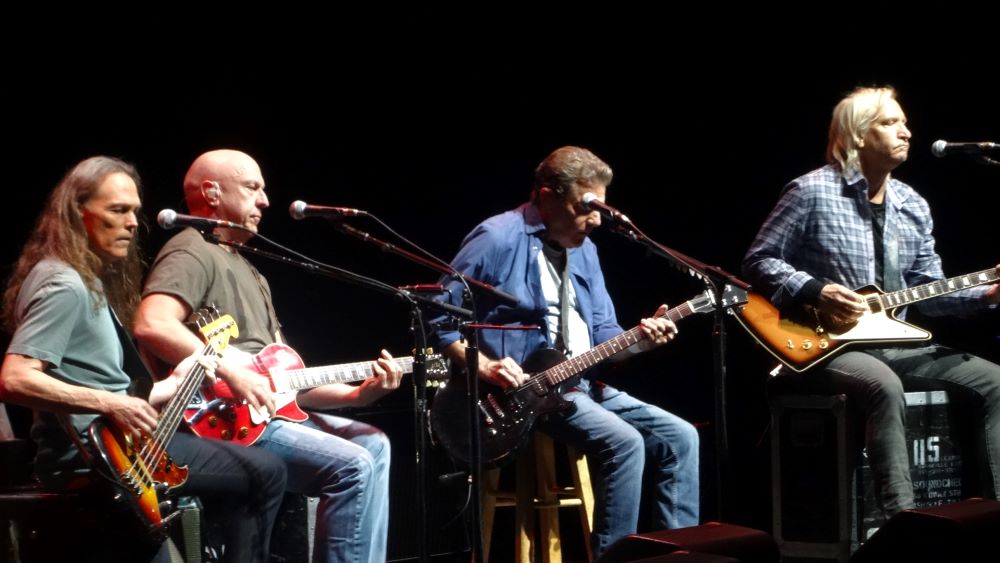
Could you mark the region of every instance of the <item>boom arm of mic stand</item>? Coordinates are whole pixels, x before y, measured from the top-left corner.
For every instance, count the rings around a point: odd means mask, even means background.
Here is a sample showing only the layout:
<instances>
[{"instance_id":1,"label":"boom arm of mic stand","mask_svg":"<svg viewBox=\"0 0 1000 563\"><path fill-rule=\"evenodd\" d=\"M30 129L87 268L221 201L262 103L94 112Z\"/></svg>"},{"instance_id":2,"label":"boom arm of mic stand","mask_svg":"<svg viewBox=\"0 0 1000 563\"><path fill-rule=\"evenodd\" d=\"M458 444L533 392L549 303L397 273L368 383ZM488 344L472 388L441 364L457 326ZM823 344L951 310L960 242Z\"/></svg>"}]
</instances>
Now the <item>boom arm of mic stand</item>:
<instances>
[{"instance_id":1,"label":"boom arm of mic stand","mask_svg":"<svg viewBox=\"0 0 1000 563\"><path fill-rule=\"evenodd\" d=\"M722 285L729 284L745 290L749 289L750 285L735 276L716 266L711 266L671 248L665 246L652 240L636 228L632 228L623 224L617 224L610 230L634 242L643 245L652 253L666 259L675 267L698 277L707 283L713 284L718 283Z\"/></svg>"},{"instance_id":2,"label":"boom arm of mic stand","mask_svg":"<svg viewBox=\"0 0 1000 563\"><path fill-rule=\"evenodd\" d=\"M469 285L494 296L510 305L517 305L518 299L510 294L498 289L491 285L466 275L462 274L435 262L401 248L393 244L376 238L366 232L345 223L339 223L335 226L344 233L355 237L361 240L378 246L381 250L399 255L414 262L432 269L444 275L456 277L461 276Z\"/></svg>"},{"instance_id":3,"label":"boom arm of mic stand","mask_svg":"<svg viewBox=\"0 0 1000 563\"><path fill-rule=\"evenodd\" d=\"M409 291L403 290L367 277L359 275L344 269L324 264L306 262L240 243L220 240L219 243L276 261L295 266L310 272L396 296L403 298L415 305L418 304L464 318L472 319L473 315L471 310L434 300Z\"/></svg>"},{"instance_id":4,"label":"boom arm of mic stand","mask_svg":"<svg viewBox=\"0 0 1000 563\"><path fill-rule=\"evenodd\" d=\"M723 489L728 469L728 448L726 382L726 336L724 316L726 310L730 310L736 304L724 302L723 293L727 284L746 290L750 288L748 284L716 266L710 266L670 248L655 242L647 237L634 225L616 224L612 230L634 242L641 244L654 254L667 259L674 266L700 278L715 295L714 325L712 334L713 344L714 402L715 416L716 470L715 475L717 519L723 519Z\"/></svg>"},{"instance_id":5,"label":"boom arm of mic stand","mask_svg":"<svg viewBox=\"0 0 1000 563\"><path fill-rule=\"evenodd\" d=\"M426 491L426 453L427 449L425 432L426 412L426 370L423 351L426 347L420 305L428 306L470 319L474 318L472 312L467 309L436 301L343 269L316 262L307 262L231 241L220 241L220 243L270 259L301 268L307 271L397 296L407 300L411 305L414 326L417 337L414 366L415 402L415 438L417 446L417 502L421 512L419 516L420 559L423 563L429 561L428 545L426 539L427 534Z\"/></svg>"}]
</instances>

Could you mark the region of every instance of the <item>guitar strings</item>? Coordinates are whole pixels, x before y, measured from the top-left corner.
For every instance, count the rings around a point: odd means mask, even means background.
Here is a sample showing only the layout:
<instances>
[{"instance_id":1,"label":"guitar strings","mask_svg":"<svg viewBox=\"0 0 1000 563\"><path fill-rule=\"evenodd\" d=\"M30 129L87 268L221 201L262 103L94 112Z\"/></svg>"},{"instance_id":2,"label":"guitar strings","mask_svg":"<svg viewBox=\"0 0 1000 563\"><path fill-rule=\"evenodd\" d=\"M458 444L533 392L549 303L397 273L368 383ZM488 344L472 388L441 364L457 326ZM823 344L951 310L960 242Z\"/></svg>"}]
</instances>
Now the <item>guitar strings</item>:
<instances>
[{"instance_id":1,"label":"guitar strings","mask_svg":"<svg viewBox=\"0 0 1000 563\"><path fill-rule=\"evenodd\" d=\"M184 378L174 396L162 412L157 427L152 436L145 441L135 461L129 471L129 475L141 479L144 485L148 487L152 484L153 479L150 469L155 472L166 456L166 445L173 436L190 395L201 383L207 370L199 362L192 369ZM211 341L201 353L205 356L217 356L218 352Z\"/></svg>"},{"instance_id":2,"label":"guitar strings","mask_svg":"<svg viewBox=\"0 0 1000 563\"><path fill-rule=\"evenodd\" d=\"M529 378L521 387L540 382L543 379L547 379L551 383L559 383L570 376L595 365L611 355L600 357L606 349L613 348L617 341L629 342L629 338L635 338L635 342L630 343L629 345L639 342L643 338L637 338L641 330L641 326L637 326L575 357L540 372ZM668 317L672 320L679 320L692 312L687 302L667 311L656 318ZM566 367L561 367L568 363L583 364L582 369L574 369L566 376ZM624 345L613 353L626 349Z\"/></svg>"}]
</instances>

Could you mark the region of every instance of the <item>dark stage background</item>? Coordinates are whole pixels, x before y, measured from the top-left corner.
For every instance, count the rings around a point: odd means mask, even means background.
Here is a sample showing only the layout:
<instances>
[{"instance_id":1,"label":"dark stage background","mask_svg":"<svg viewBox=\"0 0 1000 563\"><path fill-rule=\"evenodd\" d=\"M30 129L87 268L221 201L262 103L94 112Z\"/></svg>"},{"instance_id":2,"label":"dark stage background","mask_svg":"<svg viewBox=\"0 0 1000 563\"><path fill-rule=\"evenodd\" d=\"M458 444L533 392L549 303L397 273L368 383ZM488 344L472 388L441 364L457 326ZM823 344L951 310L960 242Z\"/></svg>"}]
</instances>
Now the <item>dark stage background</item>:
<instances>
[{"instance_id":1,"label":"dark stage background","mask_svg":"<svg viewBox=\"0 0 1000 563\"><path fill-rule=\"evenodd\" d=\"M836 100L856 85L889 83L898 89L914 135L910 159L896 174L927 197L935 214L938 248L950 276L981 269L998 262L995 227L1000 168L988 168L960 155L938 160L929 153L932 141L998 141L995 78L983 66L935 57L887 57L848 64L820 55L804 68L783 51L730 46L725 59L693 58L665 45L576 58L556 64L556 52L526 56L464 52L461 45L394 50L390 58L361 57L357 51L313 45L292 57L238 51L151 56L110 68L70 49L56 60L10 61L2 89L6 210L0 259L5 277L49 190L73 163L93 154L114 154L136 163L145 181L146 251L150 259L169 235L155 227L155 213L165 207L182 210L181 179L192 159L207 148L237 147L258 158L271 202L260 232L315 258L397 285L432 282L437 275L340 233L321 220L294 222L285 211L293 200L366 209L437 256L450 260L464 235L480 220L520 204L528 196L534 166L556 146L584 145L611 164L616 174L607 198L655 240L737 274L741 258L785 182L822 164L829 115ZM612 383L703 426L703 516L765 529L770 527L764 379L773 364L733 322L729 321L729 410L732 470L725 478L721 515L716 502L710 316L685 319L677 341L606 376ZM280 317L291 342L312 365L373 358L382 346L403 355L411 346L407 308L382 295L253 258L270 280ZM676 304L701 291L697 282L610 232L594 233L622 325L631 326L662 302ZM972 321L917 319L943 341L1000 361L999 319L994 313ZM397 241L370 221L351 222L385 240ZM386 409L407 405L408 391L386 398ZM401 495L413 490L396 480ZM411 455L397 447L398 460Z\"/></svg>"}]
</instances>

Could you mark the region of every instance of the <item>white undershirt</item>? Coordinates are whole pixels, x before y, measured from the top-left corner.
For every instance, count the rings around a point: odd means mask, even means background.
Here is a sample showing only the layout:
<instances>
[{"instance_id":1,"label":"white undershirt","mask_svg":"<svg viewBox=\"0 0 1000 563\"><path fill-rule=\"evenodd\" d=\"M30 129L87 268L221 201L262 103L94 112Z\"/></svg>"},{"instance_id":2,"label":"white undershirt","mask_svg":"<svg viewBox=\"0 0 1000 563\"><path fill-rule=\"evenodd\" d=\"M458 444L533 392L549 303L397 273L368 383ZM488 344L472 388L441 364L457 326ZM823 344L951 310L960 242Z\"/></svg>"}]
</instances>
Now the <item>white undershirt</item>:
<instances>
[{"instance_id":1,"label":"white undershirt","mask_svg":"<svg viewBox=\"0 0 1000 563\"><path fill-rule=\"evenodd\" d=\"M560 329L560 292L562 281L561 271L546 256L541 250L538 254L538 259L541 275L541 288L547 305L546 320L550 342L554 344ZM567 356L573 357L585 352L591 348L590 333L578 310L578 303L573 285L570 280L569 293L569 334L565 341L567 348Z\"/></svg>"}]
</instances>

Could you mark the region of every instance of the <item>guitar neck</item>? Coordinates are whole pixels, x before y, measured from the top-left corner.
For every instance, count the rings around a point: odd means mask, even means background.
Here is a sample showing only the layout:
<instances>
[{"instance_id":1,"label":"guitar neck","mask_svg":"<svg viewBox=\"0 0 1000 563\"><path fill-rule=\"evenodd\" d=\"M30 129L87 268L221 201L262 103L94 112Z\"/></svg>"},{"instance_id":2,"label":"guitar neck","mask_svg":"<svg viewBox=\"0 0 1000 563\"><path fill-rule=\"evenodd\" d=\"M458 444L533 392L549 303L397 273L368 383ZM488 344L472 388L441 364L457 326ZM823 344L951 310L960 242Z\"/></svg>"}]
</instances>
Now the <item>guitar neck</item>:
<instances>
[{"instance_id":1,"label":"guitar neck","mask_svg":"<svg viewBox=\"0 0 1000 563\"><path fill-rule=\"evenodd\" d=\"M921 285L875 296L877 303L882 310L889 310L904 306L927 299L990 283L996 282L1000 278L997 274L995 269L991 268L977 272Z\"/></svg>"},{"instance_id":2,"label":"guitar neck","mask_svg":"<svg viewBox=\"0 0 1000 563\"><path fill-rule=\"evenodd\" d=\"M169 443L177 429L186 409L203 382L206 371L201 364L196 363L178 385L178 389L161 411L155 433L155 437L161 444L165 445ZM213 344L208 343L202 351L202 355L208 357L217 357L219 353Z\"/></svg>"},{"instance_id":3,"label":"guitar neck","mask_svg":"<svg viewBox=\"0 0 1000 563\"><path fill-rule=\"evenodd\" d=\"M642 331L641 326L637 326L573 358L569 359L538 374L538 376L546 379L551 385L555 385L592 367L623 350L628 348L646 338ZM666 318L675 322L688 316L695 312L690 303L690 301L668 310L656 318Z\"/></svg>"},{"instance_id":4,"label":"guitar neck","mask_svg":"<svg viewBox=\"0 0 1000 563\"><path fill-rule=\"evenodd\" d=\"M281 373L287 380L289 390L299 390L308 389L331 383L348 383L362 381L375 375L372 361L288 370ZM412 373L414 359L411 355L394 359L402 368L404 374Z\"/></svg>"}]
</instances>

